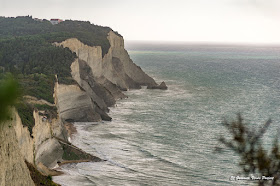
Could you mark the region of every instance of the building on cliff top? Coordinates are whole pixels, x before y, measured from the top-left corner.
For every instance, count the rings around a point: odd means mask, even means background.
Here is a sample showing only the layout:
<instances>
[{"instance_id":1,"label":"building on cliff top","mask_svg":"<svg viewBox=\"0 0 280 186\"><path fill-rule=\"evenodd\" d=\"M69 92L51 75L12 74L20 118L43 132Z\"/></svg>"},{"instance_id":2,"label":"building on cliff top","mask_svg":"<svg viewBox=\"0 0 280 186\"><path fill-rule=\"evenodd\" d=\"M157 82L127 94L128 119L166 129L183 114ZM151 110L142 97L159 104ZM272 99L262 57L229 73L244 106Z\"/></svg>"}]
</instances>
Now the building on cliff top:
<instances>
[{"instance_id":1,"label":"building on cliff top","mask_svg":"<svg viewBox=\"0 0 280 186\"><path fill-rule=\"evenodd\" d=\"M53 25L58 24L64 21L60 19L51 19L50 21Z\"/></svg>"},{"instance_id":2,"label":"building on cliff top","mask_svg":"<svg viewBox=\"0 0 280 186\"><path fill-rule=\"evenodd\" d=\"M33 18L33 20L42 22L44 20L37 18Z\"/></svg>"}]
</instances>

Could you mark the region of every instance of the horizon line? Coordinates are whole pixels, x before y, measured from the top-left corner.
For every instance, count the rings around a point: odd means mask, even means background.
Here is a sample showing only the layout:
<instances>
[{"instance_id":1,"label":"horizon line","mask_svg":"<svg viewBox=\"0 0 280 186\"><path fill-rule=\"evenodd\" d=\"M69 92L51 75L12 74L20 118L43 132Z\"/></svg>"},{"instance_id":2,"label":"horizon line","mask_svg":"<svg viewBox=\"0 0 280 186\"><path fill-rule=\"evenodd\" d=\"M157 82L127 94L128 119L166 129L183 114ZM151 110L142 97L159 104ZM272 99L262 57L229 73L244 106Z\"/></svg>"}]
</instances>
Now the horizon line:
<instances>
[{"instance_id":1,"label":"horizon line","mask_svg":"<svg viewBox=\"0 0 280 186\"><path fill-rule=\"evenodd\" d=\"M124 42L128 42L143 43L148 43L152 44L161 43L178 44L185 44L202 45L224 45L241 46L276 46L280 46L280 42L270 43L272 42L242 42L224 41L226 42L218 41L187 41L169 40L135 40L125 39Z\"/></svg>"}]
</instances>

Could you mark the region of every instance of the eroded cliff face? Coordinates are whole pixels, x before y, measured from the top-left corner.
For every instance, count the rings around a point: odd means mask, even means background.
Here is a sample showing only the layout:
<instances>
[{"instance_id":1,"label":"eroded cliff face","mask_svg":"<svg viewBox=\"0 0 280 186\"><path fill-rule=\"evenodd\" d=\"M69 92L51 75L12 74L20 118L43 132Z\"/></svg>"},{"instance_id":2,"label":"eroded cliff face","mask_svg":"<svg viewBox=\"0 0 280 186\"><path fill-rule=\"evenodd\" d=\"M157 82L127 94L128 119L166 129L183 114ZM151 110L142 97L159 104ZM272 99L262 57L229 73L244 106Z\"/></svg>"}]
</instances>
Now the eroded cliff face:
<instances>
[{"instance_id":1,"label":"eroded cliff face","mask_svg":"<svg viewBox=\"0 0 280 186\"><path fill-rule=\"evenodd\" d=\"M113 63L113 66L118 60L121 66L123 66L123 69L127 76L133 80L136 83L143 86L149 86L147 85L154 86L158 84L154 81L154 79L149 76L138 66L131 60L127 52L124 47L124 41L122 37L118 36L113 32L111 31L108 36L108 40L109 40L111 46L108 53L104 58L104 62L106 60L107 63ZM133 87L128 87L131 88L135 88ZM112 57L112 62L111 60Z\"/></svg>"},{"instance_id":2,"label":"eroded cliff face","mask_svg":"<svg viewBox=\"0 0 280 186\"><path fill-rule=\"evenodd\" d=\"M55 44L59 46L68 47L72 51L76 53L79 59L85 61L92 71L92 74L97 78L104 77L108 80L122 89L125 90L133 88L140 88L140 85L157 85L155 81L144 72L142 70L140 67L133 63L124 47L124 42L123 38L117 35L112 31L110 31L107 37L109 41L111 46L107 54L102 58L102 51L100 46L88 46L80 42L78 39L74 38L68 39L60 43Z\"/></svg>"},{"instance_id":3,"label":"eroded cliff face","mask_svg":"<svg viewBox=\"0 0 280 186\"><path fill-rule=\"evenodd\" d=\"M22 153L19 147L20 145L18 142L16 134L14 127L18 121L18 119L15 113L15 111L13 111L12 120L10 120L4 123L5 124L1 123L0 128L0 182L0 186L14 186L19 185L30 186L34 185L34 183L30 176L29 171L24 161L24 156L23 158Z\"/></svg>"},{"instance_id":4,"label":"eroded cliff face","mask_svg":"<svg viewBox=\"0 0 280 186\"><path fill-rule=\"evenodd\" d=\"M98 115L95 111L95 105L93 105L90 96L77 85L65 85L56 83L55 90L55 94L57 95L57 99L56 104L59 111L59 114L62 120L63 121L67 121L71 122L78 121L83 122L96 121L100 121L101 119L100 115Z\"/></svg>"},{"instance_id":5,"label":"eroded cliff face","mask_svg":"<svg viewBox=\"0 0 280 186\"><path fill-rule=\"evenodd\" d=\"M87 46L75 38L68 39L60 43L54 43L58 46L68 47L71 51L76 53L78 57L71 65L71 72L73 79L77 82L79 86L73 85L61 85L57 84L58 106L60 115L64 120L71 121L92 121L111 120L107 113L110 109L107 109L115 104L116 100L126 98L126 97L121 91L136 88L141 88L141 85L152 86L157 86L156 82L150 77L139 67L133 63L124 47L124 42L123 38L110 31L107 37L111 46L107 54L106 53L102 59L102 51L100 46Z\"/></svg>"},{"instance_id":6,"label":"eroded cliff face","mask_svg":"<svg viewBox=\"0 0 280 186\"><path fill-rule=\"evenodd\" d=\"M62 123L59 119L45 119L38 113L41 111L34 111L33 116L35 120L35 125L32 130L32 134L30 134L27 127L23 127L21 120L17 113L15 112L14 128L17 139L19 145L19 149L23 157L30 163L36 166L40 163L49 168L53 168L61 158L63 153L62 147L59 142L54 136L67 141L67 135Z\"/></svg>"},{"instance_id":7,"label":"eroded cliff face","mask_svg":"<svg viewBox=\"0 0 280 186\"><path fill-rule=\"evenodd\" d=\"M67 85L56 83L54 89L55 105L58 111L57 118L45 118L43 111L34 110L33 115L35 121L35 125L32 130L32 134L30 134L28 129L22 125L19 115L14 110L13 121L9 121L3 130L0 130L0 168L0 185L9 185L8 180L11 185L33 185L23 160L25 159L39 169L43 167L42 172L46 172L44 168L52 168L56 166L58 162L63 161L62 157L65 152L65 145L71 152L71 145L68 140L68 136L63 122L88 122L106 120L112 120L108 113L110 107L115 105L116 100L126 98L122 91L134 88L139 88L143 85L151 87L157 87L156 82L133 63L124 47L124 43L123 38L111 31L107 36L111 46L107 54L102 57L102 50L100 46L88 46L74 38L68 39L60 43L54 43L58 46L68 47L72 51L76 53L78 57L71 65L71 75L78 84ZM54 106L44 100L38 100L27 96L30 103L35 104L46 104L50 106ZM84 154L81 150L79 153ZM72 147L77 150L77 147Z\"/></svg>"},{"instance_id":8,"label":"eroded cliff face","mask_svg":"<svg viewBox=\"0 0 280 186\"><path fill-rule=\"evenodd\" d=\"M23 125L19 116L17 112L15 112L15 119L14 121L15 125L13 126L15 130L15 132L18 142L19 145L19 149L24 158L29 162L32 162L33 164L34 158L34 141L31 137L27 127L23 127Z\"/></svg>"}]
</instances>

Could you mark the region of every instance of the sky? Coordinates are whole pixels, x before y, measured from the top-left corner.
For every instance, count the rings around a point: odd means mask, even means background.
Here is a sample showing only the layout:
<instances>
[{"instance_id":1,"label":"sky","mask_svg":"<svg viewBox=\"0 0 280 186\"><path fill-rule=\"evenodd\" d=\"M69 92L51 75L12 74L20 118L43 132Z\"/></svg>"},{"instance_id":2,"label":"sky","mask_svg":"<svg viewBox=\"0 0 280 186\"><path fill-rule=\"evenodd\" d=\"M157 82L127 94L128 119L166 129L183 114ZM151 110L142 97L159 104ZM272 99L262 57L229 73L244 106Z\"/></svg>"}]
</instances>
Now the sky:
<instances>
[{"instance_id":1,"label":"sky","mask_svg":"<svg viewBox=\"0 0 280 186\"><path fill-rule=\"evenodd\" d=\"M0 16L13 17L17 16L30 15L34 17L50 19L55 18L89 21L97 25L108 26L117 31L127 40L156 41L173 41L196 42L235 43L253 43L280 44L280 0L46 0L0 0Z\"/></svg>"}]
</instances>

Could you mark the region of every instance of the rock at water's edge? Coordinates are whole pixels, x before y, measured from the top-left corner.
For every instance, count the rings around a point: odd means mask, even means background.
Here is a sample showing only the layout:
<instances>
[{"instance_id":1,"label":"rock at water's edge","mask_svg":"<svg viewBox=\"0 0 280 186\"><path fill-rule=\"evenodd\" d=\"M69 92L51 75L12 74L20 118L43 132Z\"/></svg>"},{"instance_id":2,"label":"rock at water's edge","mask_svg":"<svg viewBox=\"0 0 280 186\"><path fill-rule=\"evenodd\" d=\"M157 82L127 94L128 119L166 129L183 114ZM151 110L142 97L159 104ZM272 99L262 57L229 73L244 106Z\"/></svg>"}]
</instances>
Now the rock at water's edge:
<instances>
[{"instance_id":1,"label":"rock at water's edge","mask_svg":"<svg viewBox=\"0 0 280 186\"><path fill-rule=\"evenodd\" d=\"M151 85L147 86L147 89L156 89L167 90L168 88L165 83L164 80L160 85L156 85L150 86Z\"/></svg>"}]
</instances>

